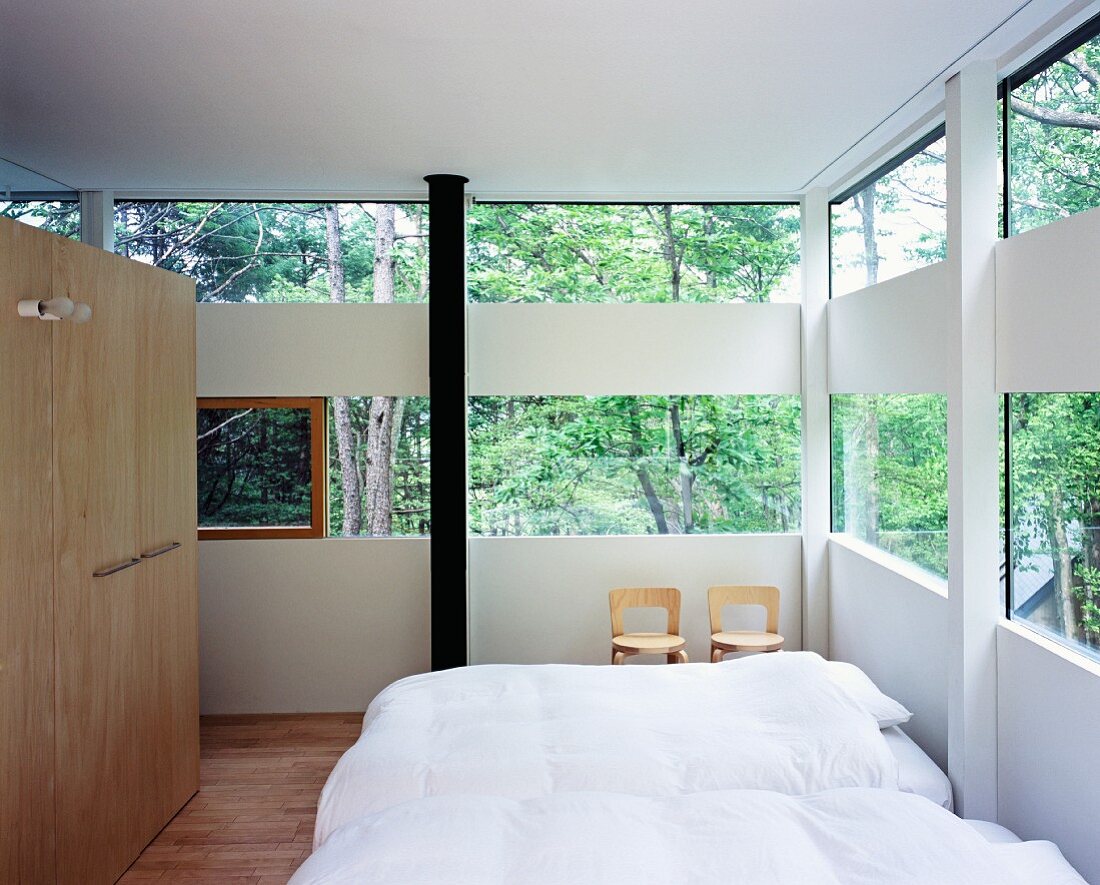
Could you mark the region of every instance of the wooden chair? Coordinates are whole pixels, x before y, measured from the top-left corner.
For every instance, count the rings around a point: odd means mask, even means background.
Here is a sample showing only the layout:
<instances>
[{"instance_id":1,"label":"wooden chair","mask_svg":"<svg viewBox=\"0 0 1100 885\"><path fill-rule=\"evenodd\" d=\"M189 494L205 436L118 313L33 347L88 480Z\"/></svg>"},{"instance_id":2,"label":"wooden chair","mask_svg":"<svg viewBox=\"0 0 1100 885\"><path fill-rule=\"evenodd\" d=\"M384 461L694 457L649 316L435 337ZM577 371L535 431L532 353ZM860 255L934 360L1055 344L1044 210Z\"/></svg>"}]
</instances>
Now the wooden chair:
<instances>
[{"instance_id":1,"label":"wooden chair","mask_svg":"<svg viewBox=\"0 0 1100 885\"><path fill-rule=\"evenodd\" d=\"M784 638L777 633L779 618L780 596L778 588L770 586L744 586L723 585L710 587L708 591L711 637L711 662L719 662L727 652L774 652L782 649ZM766 610L766 631L722 631L722 611L726 605L763 605Z\"/></svg>"},{"instance_id":2,"label":"wooden chair","mask_svg":"<svg viewBox=\"0 0 1100 885\"><path fill-rule=\"evenodd\" d=\"M612 664L622 664L628 656L648 654L665 654L668 663L687 663L686 640L678 634L681 602L681 592L675 588L619 588L611 590L609 594L612 634ZM667 610L667 633L624 633L623 614L627 608L658 607Z\"/></svg>"}]
</instances>

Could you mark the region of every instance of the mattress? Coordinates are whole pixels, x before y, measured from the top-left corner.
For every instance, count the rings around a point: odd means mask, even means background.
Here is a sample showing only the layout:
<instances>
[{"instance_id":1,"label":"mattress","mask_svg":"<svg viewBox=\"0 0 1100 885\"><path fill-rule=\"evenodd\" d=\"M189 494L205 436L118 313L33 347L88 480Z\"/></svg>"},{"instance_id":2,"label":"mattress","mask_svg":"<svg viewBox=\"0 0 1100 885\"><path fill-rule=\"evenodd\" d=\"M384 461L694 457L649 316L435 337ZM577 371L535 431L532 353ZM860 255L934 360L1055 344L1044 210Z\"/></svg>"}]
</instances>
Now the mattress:
<instances>
[{"instance_id":1,"label":"mattress","mask_svg":"<svg viewBox=\"0 0 1100 885\"><path fill-rule=\"evenodd\" d=\"M983 832L922 797L892 790L847 788L798 797L757 790L714 791L662 798L606 793L555 794L522 801L493 796L447 795L414 800L353 821L338 830L295 874L291 885L332 885L365 882L400 885L490 885L519 882L535 885L574 883L763 882L862 885L901 882L952 885L1084 885L1082 880L1051 843L990 841Z\"/></svg>"},{"instance_id":2,"label":"mattress","mask_svg":"<svg viewBox=\"0 0 1100 885\"><path fill-rule=\"evenodd\" d=\"M899 727L895 726L881 731L890 750L898 761L899 767L898 785L900 790L923 796L948 810L953 810L953 793L951 783L945 774L927 754L906 734Z\"/></svg>"},{"instance_id":3,"label":"mattress","mask_svg":"<svg viewBox=\"0 0 1100 885\"><path fill-rule=\"evenodd\" d=\"M850 692L835 682L825 660L809 652L791 652L710 664L685 664L668 667L597 667L574 665L484 665L410 677L386 688L369 707L360 739L337 763L320 797L314 842L318 848L339 826L403 802L440 795L479 794L519 800L566 792L597 791L666 796L711 790L758 789L796 795L843 787L899 788L899 761L881 736L877 720Z\"/></svg>"}]
</instances>

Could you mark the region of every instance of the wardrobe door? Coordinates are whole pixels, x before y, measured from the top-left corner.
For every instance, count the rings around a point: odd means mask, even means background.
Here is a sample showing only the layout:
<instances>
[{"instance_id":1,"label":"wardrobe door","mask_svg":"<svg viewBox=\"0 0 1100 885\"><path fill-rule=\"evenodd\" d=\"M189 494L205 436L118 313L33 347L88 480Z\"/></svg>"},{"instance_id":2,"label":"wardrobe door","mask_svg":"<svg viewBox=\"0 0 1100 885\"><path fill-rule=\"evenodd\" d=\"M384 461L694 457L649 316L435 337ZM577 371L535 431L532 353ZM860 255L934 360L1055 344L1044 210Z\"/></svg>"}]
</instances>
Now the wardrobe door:
<instances>
[{"instance_id":1,"label":"wardrobe door","mask_svg":"<svg viewBox=\"0 0 1100 885\"><path fill-rule=\"evenodd\" d=\"M137 571L142 603L150 607L151 647L153 754L148 780L150 826L157 831L198 790L198 647L195 347L195 292L192 280L152 268L146 268L136 307L138 338L137 398L140 556L145 560Z\"/></svg>"},{"instance_id":2,"label":"wardrobe door","mask_svg":"<svg viewBox=\"0 0 1100 885\"><path fill-rule=\"evenodd\" d=\"M126 260L77 243L59 241L55 255L54 292L90 304L94 314L88 323L59 322L53 330L55 601L56 625L56 852L58 881L88 884L115 882L147 841L141 775L148 765L145 745L151 726L147 700L154 684L147 670L150 629L140 598L137 519L135 274Z\"/></svg>"},{"instance_id":3,"label":"wardrobe door","mask_svg":"<svg viewBox=\"0 0 1100 885\"><path fill-rule=\"evenodd\" d=\"M17 316L16 303L23 298L51 298L53 237L29 226L0 218L0 405L0 484L5 498L0 509L0 882L33 885L54 880L53 640L53 566L51 446L51 323Z\"/></svg>"}]
</instances>

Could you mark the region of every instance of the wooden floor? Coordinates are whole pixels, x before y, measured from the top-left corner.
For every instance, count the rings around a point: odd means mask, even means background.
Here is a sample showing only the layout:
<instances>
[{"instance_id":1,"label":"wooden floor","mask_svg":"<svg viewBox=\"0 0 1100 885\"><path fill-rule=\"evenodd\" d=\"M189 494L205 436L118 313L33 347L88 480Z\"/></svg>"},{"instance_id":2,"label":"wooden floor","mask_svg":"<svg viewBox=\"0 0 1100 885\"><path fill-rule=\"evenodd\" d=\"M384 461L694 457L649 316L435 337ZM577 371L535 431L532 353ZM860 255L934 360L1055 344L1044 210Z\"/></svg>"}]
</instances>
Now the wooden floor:
<instances>
[{"instance_id":1,"label":"wooden floor","mask_svg":"<svg viewBox=\"0 0 1100 885\"><path fill-rule=\"evenodd\" d=\"M326 777L339 757L358 737L363 714L331 714L203 717L201 727L201 761L200 790L140 856L119 882L186 882L190 885L205 883L257 883L261 885L284 885L310 852L317 799Z\"/></svg>"}]
</instances>

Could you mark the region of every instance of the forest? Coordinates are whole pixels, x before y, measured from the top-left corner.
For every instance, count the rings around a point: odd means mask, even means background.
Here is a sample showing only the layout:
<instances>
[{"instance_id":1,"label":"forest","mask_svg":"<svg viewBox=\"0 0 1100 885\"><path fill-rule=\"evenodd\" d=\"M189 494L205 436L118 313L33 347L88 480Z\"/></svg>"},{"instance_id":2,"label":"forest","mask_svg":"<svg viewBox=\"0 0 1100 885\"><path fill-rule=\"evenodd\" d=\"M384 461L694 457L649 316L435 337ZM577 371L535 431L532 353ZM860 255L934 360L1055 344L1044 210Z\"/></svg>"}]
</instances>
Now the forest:
<instances>
[{"instance_id":1,"label":"forest","mask_svg":"<svg viewBox=\"0 0 1100 885\"><path fill-rule=\"evenodd\" d=\"M470 402L470 506L472 531L494 535L794 531L799 527L799 442L798 398L690 396L616 397L483 397ZM470 300L484 302L758 302L799 300L799 232L797 207L778 205L575 205L474 203L468 216ZM201 301L263 302L327 301L426 302L429 221L425 205L190 202L117 203L116 240L120 253L195 276ZM1043 626L1093 647L1100 646L1100 510L1100 407L1094 394L1015 394L1009 405L1009 575L1050 579ZM835 397L833 491L835 524L941 575L946 572L946 431L941 396ZM1006 204L1013 234L1100 205L1100 39L1094 39L1010 91L1008 138L1011 166ZM405 400L365 394L330 401L330 532L346 535L429 532L429 406L425 397ZM832 208L833 296L945 257L944 143L931 142L905 163ZM0 211L69 236L79 229L74 203L12 203Z\"/></svg>"}]
</instances>

